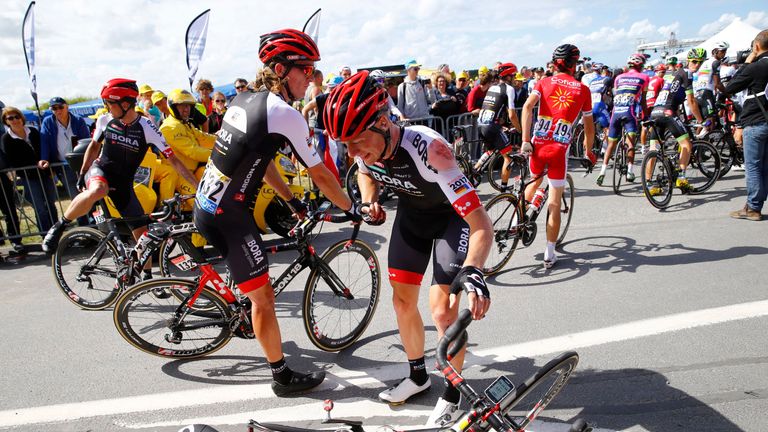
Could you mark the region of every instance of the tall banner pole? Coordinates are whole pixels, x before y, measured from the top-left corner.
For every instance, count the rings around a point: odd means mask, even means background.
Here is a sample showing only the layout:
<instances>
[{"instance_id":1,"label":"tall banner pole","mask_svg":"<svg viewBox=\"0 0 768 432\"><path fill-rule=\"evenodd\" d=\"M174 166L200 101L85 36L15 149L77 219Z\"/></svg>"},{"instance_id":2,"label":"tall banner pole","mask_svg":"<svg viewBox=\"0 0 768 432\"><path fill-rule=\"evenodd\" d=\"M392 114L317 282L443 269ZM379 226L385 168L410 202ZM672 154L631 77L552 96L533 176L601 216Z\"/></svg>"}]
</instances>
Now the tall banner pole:
<instances>
[{"instance_id":1,"label":"tall banner pole","mask_svg":"<svg viewBox=\"0 0 768 432\"><path fill-rule=\"evenodd\" d=\"M35 1L31 1L24 17L22 28L22 37L23 45L27 67L30 78L30 89L31 95L34 101L38 117L37 120L39 130L41 118L41 114L38 102L38 97L36 88L37 84L35 66L35 50L34 11Z\"/></svg>"},{"instance_id":2,"label":"tall banner pole","mask_svg":"<svg viewBox=\"0 0 768 432\"><path fill-rule=\"evenodd\" d=\"M313 39L316 44L318 43L321 11L321 8L318 8L310 17L305 24L302 31L307 34Z\"/></svg>"},{"instance_id":3,"label":"tall banner pole","mask_svg":"<svg viewBox=\"0 0 768 432\"><path fill-rule=\"evenodd\" d=\"M207 39L208 24L210 13L210 8L192 20L187 29L185 38L186 52L186 61L189 73L189 84L191 90L204 52Z\"/></svg>"}]
</instances>

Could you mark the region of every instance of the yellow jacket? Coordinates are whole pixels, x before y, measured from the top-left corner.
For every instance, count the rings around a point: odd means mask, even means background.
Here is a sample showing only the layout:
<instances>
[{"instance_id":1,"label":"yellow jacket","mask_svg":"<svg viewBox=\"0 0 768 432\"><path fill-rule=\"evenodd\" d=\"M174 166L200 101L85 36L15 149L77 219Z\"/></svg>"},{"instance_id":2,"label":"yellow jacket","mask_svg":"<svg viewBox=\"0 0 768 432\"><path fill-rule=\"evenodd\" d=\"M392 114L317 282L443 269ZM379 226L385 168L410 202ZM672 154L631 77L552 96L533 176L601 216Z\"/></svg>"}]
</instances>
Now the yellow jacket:
<instances>
[{"instance_id":1,"label":"yellow jacket","mask_svg":"<svg viewBox=\"0 0 768 432\"><path fill-rule=\"evenodd\" d=\"M182 122L173 116L169 116L163 122L159 129L165 139L173 150L175 155L184 165L188 169L193 172L197 167L199 163L206 163L209 157L216 139L215 135L206 133L199 130L188 124Z\"/></svg>"}]
</instances>

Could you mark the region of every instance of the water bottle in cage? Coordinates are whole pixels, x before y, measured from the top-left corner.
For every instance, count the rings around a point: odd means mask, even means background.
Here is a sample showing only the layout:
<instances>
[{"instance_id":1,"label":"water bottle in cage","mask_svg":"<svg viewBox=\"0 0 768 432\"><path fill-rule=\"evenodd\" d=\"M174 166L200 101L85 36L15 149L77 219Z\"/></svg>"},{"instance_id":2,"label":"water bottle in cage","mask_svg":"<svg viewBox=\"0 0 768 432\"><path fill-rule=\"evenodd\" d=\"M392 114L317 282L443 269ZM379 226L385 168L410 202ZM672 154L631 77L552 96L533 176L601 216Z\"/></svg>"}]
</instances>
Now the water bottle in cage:
<instances>
[{"instance_id":1,"label":"water bottle in cage","mask_svg":"<svg viewBox=\"0 0 768 432\"><path fill-rule=\"evenodd\" d=\"M538 188L535 193L532 199L531 204L531 208L530 213L533 214L539 212L543 205L547 197L547 193L546 189L542 188Z\"/></svg>"}]
</instances>

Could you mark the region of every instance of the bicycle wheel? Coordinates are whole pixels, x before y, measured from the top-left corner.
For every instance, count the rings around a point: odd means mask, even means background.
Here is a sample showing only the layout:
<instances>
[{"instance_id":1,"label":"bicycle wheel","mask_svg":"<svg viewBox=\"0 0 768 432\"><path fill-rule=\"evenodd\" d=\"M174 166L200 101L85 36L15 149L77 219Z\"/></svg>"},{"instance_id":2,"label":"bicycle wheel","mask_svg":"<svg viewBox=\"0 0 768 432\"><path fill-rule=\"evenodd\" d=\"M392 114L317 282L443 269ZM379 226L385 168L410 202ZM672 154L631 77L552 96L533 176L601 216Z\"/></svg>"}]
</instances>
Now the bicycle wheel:
<instances>
[{"instance_id":1,"label":"bicycle wheel","mask_svg":"<svg viewBox=\"0 0 768 432\"><path fill-rule=\"evenodd\" d=\"M358 340L372 320L379 298L381 272L378 260L373 250L361 240L357 240L347 248L347 241L341 241L331 246L320 258L319 266L315 267L309 277L304 291L302 311L304 326L310 341L321 350L332 352L343 350ZM335 286L341 289L334 290Z\"/></svg>"},{"instance_id":2,"label":"bicycle wheel","mask_svg":"<svg viewBox=\"0 0 768 432\"><path fill-rule=\"evenodd\" d=\"M584 147L583 143L584 133L584 127L582 123L578 123L575 127L573 131L572 136L576 138L569 147L569 153L570 157L575 158L584 158Z\"/></svg>"},{"instance_id":3,"label":"bicycle wheel","mask_svg":"<svg viewBox=\"0 0 768 432\"><path fill-rule=\"evenodd\" d=\"M475 175L472 167L469 161L463 156L456 159L457 164L460 170L467 178L471 183L473 187L477 188L481 180Z\"/></svg>"},{"instance_id":4,"label":"bicycle wheel","mask_svg":"<svg viewBox=\"0 0 768 432\"><path fill-rule=\"evenodd\" d=\"M361 201L361 196L358 184L357 183L357 174L359 170L359 166L355 163L348 169L345 179L345 183L346 189L348 195L352 201Z\"/></svg>"},{"instance_id":5,"label":"bicycle wheel","mask_svg":"<svg viewBox=\"0 0 768 432\"><path fill-rule=\"evenodd\" d=\"M515 426L515 430L524 430L548 405L566 385L579 361L579 355L575 352L566 352L546 364L517 388L510 402L502 401L500 411L503 416Z\"/></svg>"},{"instance_id":6,"label":"bicycle wheel","mask_svg":"<svg viewBox=\"0 0 768 432\"><path fill-rule=\"evenodd\" d=\"M201 292L195 304L181 306L185 299L198 288L196 281L172 278L163 278L146 281L133 286L120 297L115 305L113 317L116 328L122 337L133 346L144 352L166 358L196 358L216 351L224 346L231 338L232 334L230 330L231 315L228 303L218 294L207 287ZM185 292L188 296L162 295L163 291ZM205 307L194 307L202 303Z\"/></svg>"},{"instance_id":7,"label":"bicycle wheel","mask_svg":"<svg viewBox=\"0 0 768 432\"><path fill-rule=\"evenodd\" d=\"M720 176L721 164L721 159L718 151L710 142L703 140L697 140L692 142L692 150L688 168L686 174L690 187L689 194L699 194L711 188Z\"/></svg>"},{"instance_id":8,"label":"bicycle wheel","mask_svg":"<svg viewBox=\"0 0 768 432\"><path fill-rule=\"evenodd\" d=\"M525 219L522 215L523 207L514 194L504 193L496 196L486 204L485 209L492 222L494 241L483 269L484 275L492 275L500 271L506 264L512 256L521 237L522 224Z\"/></svg>"},{"instance_id":9,"label":"bicycle wheel","mask_svg":"<svg viewBox=\"0 0 768 432\"><path fill-rule=\"evenodd\" d=\"M622 178L627 172L627 152L624 146L624 139L618 142L615 152L613 168L613 190L615 194L619 195Z\"/></svg>"},{"instance_id":10,"label":"bicycle wheel","mask_svg":"<svg viewBox=\"0 0 768 432\"><path fill-rule=\"evenodd\" d=\"M507 191L502 186L502 171L504 160L504 156L497 152L492 158L487 167L487 179L492 188L503 193ZM508 167L509 172L508 183L511 179L512 185L508 184L507 189L517 190L514 183L516 181L520 181L524 180L527 174L527 166L516 159L513 159Z\"/></svg>"},{"instance_id":11,"label":"bicycle wheel","mask_svg":"<svg viewBox=\"0 0 768 432\"><path fill-rule=\"evenodd\" d=\"M642 185L644 194L650 203L655 207L659 209L665 208L671 200L674 184L673 169L668 159L660 154L658 150L651 150L645 154L641 167Z\"/></svg>"},{"instance_id":12,"label":"bicycle wheel","mask_svg":"<svg viewBox=\"0 0 768 432\"><path fill-rule=\"evenodd\" d=\"M566 174L565 184L561 200L560 209L561 217L559 234L556 242L556 246L560 246L564 240L570 226L573 212L573 207L575 202L574 187L573 180L570 174ZM549 210L547 210L547 221L549 217Z\"/></svg>"},{"instance_id":13,"label":"bicycle wheel","mask_svg":"<svg viewBox=\"0 0 768 432\"><path fill-rule=\"evenodd\" d=\"M729 172L735 161L736 155L734 150L735 142L732 143L733 139L732 135L728 134L723 134L720 130L712 133L707 137L709 141L717 150L721 160L720 178L724 177Z\"/></svg>"},{"instance_id":14,"label":"bicycle wheel","mask_svg":"<svg viewBox=\"0 0 768 432\"><path fill-rule=\"evenodd\" d=\"M120 291L117 279L122 261L114 244L106 241L106 235L96 229L85 227L77 227L65 233L60 240L56 251L52 257L52 267L57 284L66 297L81 308L89 310L99 310L107 307L114 302Z\"/></svg>"}]
</instances>

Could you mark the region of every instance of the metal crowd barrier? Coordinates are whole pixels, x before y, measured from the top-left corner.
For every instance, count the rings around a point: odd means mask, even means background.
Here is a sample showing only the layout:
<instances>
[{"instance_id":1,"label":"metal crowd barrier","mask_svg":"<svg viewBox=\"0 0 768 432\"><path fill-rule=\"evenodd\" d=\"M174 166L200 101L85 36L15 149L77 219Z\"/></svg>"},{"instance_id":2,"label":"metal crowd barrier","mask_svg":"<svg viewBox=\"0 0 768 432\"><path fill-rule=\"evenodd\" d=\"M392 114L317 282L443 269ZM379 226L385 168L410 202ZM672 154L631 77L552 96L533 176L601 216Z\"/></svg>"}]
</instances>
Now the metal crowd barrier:
<instances>
[{"instance_id":1,"label":"metal crowd barrier","mask_svg":"<svg viewBox=\"0 0 768 432\"><path fill-rule=\"evenodd\" d=\"M49 175L35 166L30 166L0 170L0 217L5 221L0 226L0 241L17 240L26 237L42 235L56 222L68 204L76 190L76 177L66 172L69 168L67 163L50 163Z\"/></svg>"}]
</instances>

